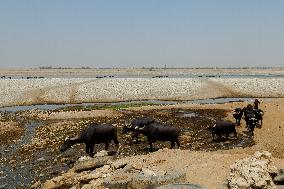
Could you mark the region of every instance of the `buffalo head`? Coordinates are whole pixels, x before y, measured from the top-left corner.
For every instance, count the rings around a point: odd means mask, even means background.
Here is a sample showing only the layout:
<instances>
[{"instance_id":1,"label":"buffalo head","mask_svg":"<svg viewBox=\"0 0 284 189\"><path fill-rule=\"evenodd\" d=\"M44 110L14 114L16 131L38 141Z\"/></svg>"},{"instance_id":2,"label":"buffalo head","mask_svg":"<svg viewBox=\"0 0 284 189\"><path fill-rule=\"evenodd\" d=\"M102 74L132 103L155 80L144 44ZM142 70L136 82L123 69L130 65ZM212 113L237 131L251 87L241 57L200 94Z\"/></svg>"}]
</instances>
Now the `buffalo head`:
<instances>
[{"instance_id":1,"label":"buffalo head","mask_svg":"<svg viewBox=\"0 0 284 189\"><path fill-rule=\"evenodd\" d=\"M66 137L64 142L62 146L61 146L59 150L61 151L59 152L63 152L70 148L73 144L72 139L71 139L68 137Z\"/></svg>"}]
</instances>

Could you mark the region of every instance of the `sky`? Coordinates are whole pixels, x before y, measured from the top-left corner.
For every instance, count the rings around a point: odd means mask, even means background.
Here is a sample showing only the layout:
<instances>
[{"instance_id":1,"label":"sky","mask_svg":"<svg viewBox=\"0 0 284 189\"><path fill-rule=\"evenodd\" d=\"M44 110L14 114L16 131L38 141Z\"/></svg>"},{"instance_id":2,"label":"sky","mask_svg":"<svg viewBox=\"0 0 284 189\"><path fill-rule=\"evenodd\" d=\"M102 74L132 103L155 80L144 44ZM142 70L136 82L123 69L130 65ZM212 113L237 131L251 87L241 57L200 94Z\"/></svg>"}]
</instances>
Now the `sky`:
<instances>
[{"instance_id":1,"label":"sky","mask_svg":"<svg viewBox=\"0 0 284 189\"><path fill-rule=\"evenodd\" d=\"M44 1L34 0L0 0L0 68L20 68L57 67L91 67L95 68L112 67L255 67L265 67L284 66L284 0L278 0L133 0L48 0Z\"/></svg>"}]
</instances>

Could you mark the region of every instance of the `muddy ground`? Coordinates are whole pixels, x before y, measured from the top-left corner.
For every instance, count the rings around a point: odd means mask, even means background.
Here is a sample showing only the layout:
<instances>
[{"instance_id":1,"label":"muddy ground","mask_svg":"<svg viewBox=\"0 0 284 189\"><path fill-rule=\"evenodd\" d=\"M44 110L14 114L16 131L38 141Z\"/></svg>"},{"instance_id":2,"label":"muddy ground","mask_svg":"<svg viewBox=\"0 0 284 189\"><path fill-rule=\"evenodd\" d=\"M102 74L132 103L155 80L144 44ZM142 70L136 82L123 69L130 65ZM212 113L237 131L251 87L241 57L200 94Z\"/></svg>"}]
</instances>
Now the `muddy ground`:
<instances>
[{"instance_id":1,"label":"muddy ground","mask_svg":"<svg viewBox=\"0 0 284 189\"><path fill-rule=\"evenodd\" d=\"M1 147L0 160L2 165L0 174L0 180L3 188L25 188L35 181L39 180L44 181L58 175L63 171L68 170L79 157L88 155L84 152L85 146L81 144L76 145L72 148L61 154L58 149L66 137L74 137L85 127L91 122L106 123L110 123L117 127L119 132L119 139L122 148L120 154L114 154L115 158L151 153L146 139L141 136L139 144L130 145L130 134L125 135L121 134L121 127L135 118L142 117L151 117L158 121L180 128L183 131L180 138L181 142L181 149L185 149L195 151L212 151L230 149L237 147L243 147L252 146L254 143L243 126L237 128L238 132L238 140L233 135L226 141L222 139L214 143L210 134L206 128L214 124L214 120L225 119L230 112L223 109L202 109L192 108L184 109L177 108L173 109L153 109L148 110L146 109L138 111L124 109L117 110L115 114L105 116L79 119L42 119L36 114L53 114L49 111L33 113L30 111L24 111L13 113L2 113L2 123L8 125L19 123L14 127L19 129L16 135L14 129L7 129L1 134L0 132ZM170 148L170 142L156 142L154 145L155 150L163 148ZM99 144L95 146L95 151L99 151L104 149L104 144ZM115 145L112 143L109 150L115 152L116 150Z\"/></svg>"}]
</instances>

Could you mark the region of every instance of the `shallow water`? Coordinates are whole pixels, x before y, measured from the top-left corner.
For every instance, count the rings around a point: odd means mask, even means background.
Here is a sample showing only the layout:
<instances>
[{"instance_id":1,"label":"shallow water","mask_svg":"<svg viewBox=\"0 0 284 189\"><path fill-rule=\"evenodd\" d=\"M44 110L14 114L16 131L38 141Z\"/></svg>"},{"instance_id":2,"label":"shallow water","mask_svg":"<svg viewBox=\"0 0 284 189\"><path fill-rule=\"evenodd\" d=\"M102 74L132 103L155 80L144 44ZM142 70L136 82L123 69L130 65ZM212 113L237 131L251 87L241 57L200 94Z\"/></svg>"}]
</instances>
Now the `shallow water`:
<instances>
[{"instance_id":1,"label":"shallow water","mask_svg":"<svg viewBox=\"0 0 284 189\"><path fill-rule=\"evenodd\" d=\"M9 164L5 163L7 164L0 164L0 170L3 174L0 178L0 188L16 188L21 186L22 185L27 186L31 181L34 177L34 173L32 172L33 168L33 164L21 163L22 164L15 166L17 167L12 167L10 163ZM41 123L37 121L32 121L25 124L25 131L21 139L14 143L9 146L6 146L0 145L0 154L2 158L4 158L3 157L8 159L14 156L19 149L24 145L30 143L31 140L34 135L35 131L35 129L41 126ZM14 160L19 161L18 156L17 158L16 156Z\"/></svg>"},{"instance_id":2,"label":"shallow water","mask_svg":"<svg viewBox=\"0 0 284 189\"><path fill-rule=\"evenodd\" d=\"M146 103L156 105L171 105L183 103L187 103L208 104L219 104L232 102L251 101L251 102L256 98L217 98L213 99L209 98L211 99L199 99L195 100L179 101L174 101L154 100L146 100L136 101L138 100L121 102L101 103L89 103L69 104L45 104L37 105L17 106L2 107L1 106L0 111L6 111L13 112L30 110L34 109L45 110L54 110L62 108L70 107L75 106L85 107L90 106L104 106L108 105L112 106L119 105L124 105L133 104Z\"/></svg>"},{"instance_id":3,"label":"shallow water","mask_svg":"<svg viewBox=\"0 0 284 189\"><path fill-rule=\"evenodd\" d=\"M236 74L222 73L218 74L214 73L210 74L201 72L199 75L198 73L192 74L193 73L186 74L188 73L180 74L157 74L159 75L151 74L104 74L99 74L93 75L95 74L85 75L80 74L78 75L67 75L45 76L42 78L68 78L66 79L73 78L82 78L99 79L104 78L102 79L113 78L153 78L153 79L161 77L162 79L163 77L170 78L283 78L284 76L283 74L260 74L256 73L246 74L247 73L241 74ZM0 78L1 79L27 79L28 75L22 75L20 76L7 76L4 78ZM42 79L38 77L34 77L36 78L28 78L31 79Z\"/></svg>"}]
</instances>

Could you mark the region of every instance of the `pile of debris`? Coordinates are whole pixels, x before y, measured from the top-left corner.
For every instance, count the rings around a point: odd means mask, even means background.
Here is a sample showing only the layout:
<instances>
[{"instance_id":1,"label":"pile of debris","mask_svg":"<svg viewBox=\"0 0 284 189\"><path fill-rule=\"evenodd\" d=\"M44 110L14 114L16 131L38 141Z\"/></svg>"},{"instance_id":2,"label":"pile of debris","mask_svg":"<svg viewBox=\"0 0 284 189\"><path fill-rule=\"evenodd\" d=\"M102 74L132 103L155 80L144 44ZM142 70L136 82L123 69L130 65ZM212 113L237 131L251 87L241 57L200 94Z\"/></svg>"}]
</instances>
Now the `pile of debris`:
<instances>
[{"instance_id":1,"label":"pile of debris","mask_svg":"<svg viewBox=\"0 0 284 189\"><path fill-rule=\"evenodd\" d=\"M252 188L265 189L276 188L276 184L284 184L284 172L283 168L278 171L271 160L271 153L265 151L261 152L257 151L253 156L236 161L231 167L231 171L228 180L228 188L233 189L248 189Z\"/></svg>"}]
</instances>

